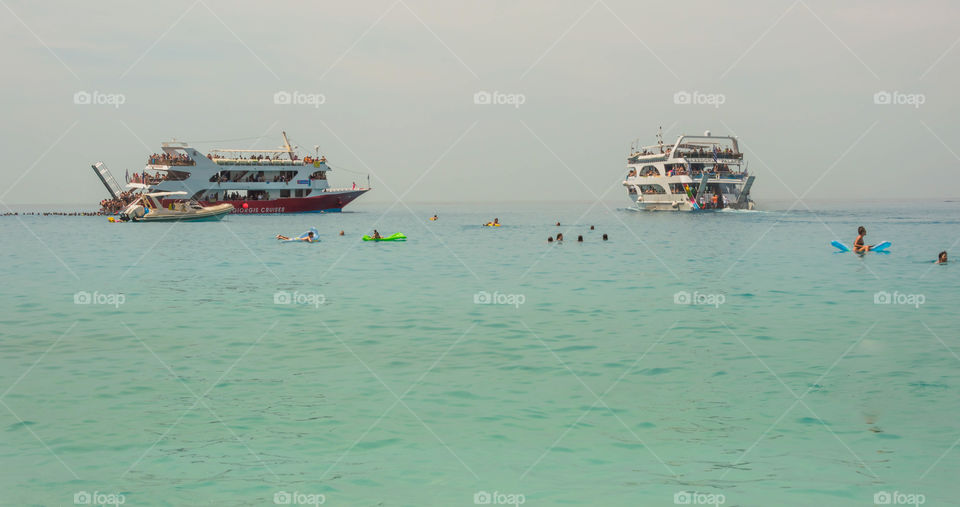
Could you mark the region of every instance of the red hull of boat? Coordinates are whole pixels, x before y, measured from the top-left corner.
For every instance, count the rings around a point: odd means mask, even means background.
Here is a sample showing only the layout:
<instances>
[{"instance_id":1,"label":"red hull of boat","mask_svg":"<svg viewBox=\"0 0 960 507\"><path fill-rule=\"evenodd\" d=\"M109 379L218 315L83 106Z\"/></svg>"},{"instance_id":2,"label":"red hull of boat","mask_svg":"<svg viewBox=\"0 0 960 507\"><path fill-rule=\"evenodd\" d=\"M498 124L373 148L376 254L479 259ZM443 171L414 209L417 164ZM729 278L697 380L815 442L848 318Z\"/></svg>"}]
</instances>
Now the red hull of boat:
<instances>
[{"instance_id":1,"label":"red hull of boat","mask_svg":"<svg viewBox=\"0 0 960 507\"><path fill-rule=\"evenodd\" d=\"M200 204L204 206L227 203L234 205L233 213L240 214L304 213L313 212L336 212L370 189L357 189L359 190L324 194L316 196L292 198L285 198L270 200L230 200L211 202L200 201ZM168 206L171 200L163 200L163 205Z\"/></svg>"}]
</instances>

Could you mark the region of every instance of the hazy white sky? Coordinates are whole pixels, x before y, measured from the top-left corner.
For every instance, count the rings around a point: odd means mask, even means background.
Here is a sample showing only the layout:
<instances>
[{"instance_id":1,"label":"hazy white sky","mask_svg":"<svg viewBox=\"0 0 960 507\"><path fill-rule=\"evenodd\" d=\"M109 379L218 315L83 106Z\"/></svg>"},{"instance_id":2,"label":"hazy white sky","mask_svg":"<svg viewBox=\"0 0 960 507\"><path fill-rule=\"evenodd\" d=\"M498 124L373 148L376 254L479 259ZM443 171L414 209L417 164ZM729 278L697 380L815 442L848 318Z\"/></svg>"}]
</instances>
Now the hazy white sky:
<instances>
[{"instance_id":1,"label":"hazy white sky","mask_svg":"<svg viewBox=\"0 0 960 507\"><path fill-rule=\"evenodd\" d=\"M2 153L0 203L97 203L106 193L88 166L101 159L118 175L143 167L147 155L174 136L204 151L217 147L277 147L281 129L310 152L317 143L334 165L371 175L375 189L364 201L453 201L518 200L626 200L620 183L632 138L651 144L660 124L671 141L679 133L736 133L757 178L753 198L934 198L957 197L960 137L957 93L960 75L960 3L953 1L874 1L768 0L752 2L502 1L379 0L366 2L237 2L198 0L156 2L36 2L0 1L0 92ZM480 90L521 95L523 104L474 104L474 94ZM323 105L274 104L277 91L323 95ZM123 104L75 104L76 92L122 95ZM678 91L719 97L721 104L675 104ZM335 171L333 185L348 186L366 176ZM201 142L260 137L264 139L216 143Z\"/></svg>"}]
</instances>

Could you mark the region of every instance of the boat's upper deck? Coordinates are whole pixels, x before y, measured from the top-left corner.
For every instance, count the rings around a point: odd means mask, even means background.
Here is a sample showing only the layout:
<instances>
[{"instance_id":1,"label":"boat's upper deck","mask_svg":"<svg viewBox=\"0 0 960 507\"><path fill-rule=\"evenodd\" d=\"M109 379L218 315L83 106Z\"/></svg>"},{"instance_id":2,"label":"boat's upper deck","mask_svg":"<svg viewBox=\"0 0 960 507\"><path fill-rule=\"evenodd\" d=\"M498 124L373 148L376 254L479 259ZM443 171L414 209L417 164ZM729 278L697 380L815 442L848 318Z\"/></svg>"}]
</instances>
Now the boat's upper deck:
<instances>
[{"instance_id":1,"label":"boat's upper deck","mask_svg":"<svg viewBox=\"0 0 960 507\"><path fill-rule=\"evenodd\" d=\"M703 136L680 135L672 146L659 143L655 145L639 147L633 150L628 158L629 164L664 161L668 159L684 159L692 163L708 163L722 160L725 163L740 165L743 159L743 153L739 151L737 138L729 136L713 136L708 133Z\"/></svg>"}]
</instances>

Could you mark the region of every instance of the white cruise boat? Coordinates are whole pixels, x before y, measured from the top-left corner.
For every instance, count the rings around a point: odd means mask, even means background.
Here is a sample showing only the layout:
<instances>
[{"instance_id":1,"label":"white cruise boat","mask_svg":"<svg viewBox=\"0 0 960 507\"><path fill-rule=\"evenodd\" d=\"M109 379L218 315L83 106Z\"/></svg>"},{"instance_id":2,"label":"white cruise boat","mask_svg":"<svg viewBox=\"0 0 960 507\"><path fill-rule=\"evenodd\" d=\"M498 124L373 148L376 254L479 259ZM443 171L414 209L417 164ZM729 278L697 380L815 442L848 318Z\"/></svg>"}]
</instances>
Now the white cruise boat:
<instances>
[{"instance_id":1,"label":"white cruise boat","mask_svg":"<svg viewBox=\"0 0 960 507\"><path fill-rule=\"evenodd\" d=\"M234 213L262 214L340 211L349 203L371 189L354 184L345 188L331 188L326 175L332 170L325 157L298 154L283 131L283 148L270 150L236 149L216 149L205 155L183 142L164 142L161 146L161 153L150 156L143 171L126 177L127 189L140 188L147 192L186 192L187 199L205 208L230 203ZM124 190L102 162L97 162L92 167L114 201L123 201L126 206L134 197L131 190ZM163 207L168 207L176 201L163 196L160 202Z\"/></svg>"},{"instance_id":2,"label":"white cruise boat","mask_svg":"<svg viewBox=\"0 0 960 507\"><path fill-rule=\"evenodd\" d=\"M628 161L628 172L622 184L627 190L628 196L640 210L699 211L729 209L754 209L754 202L750 197L750 191L756 176L749 175L742 153L739 149L737 138L729 136L712 136L708 130L703 136L680 135L672 145L665 145L662 140L662 134L658 134L658 143L651 146L633 146Z\"/></svg>"}]
</instances>

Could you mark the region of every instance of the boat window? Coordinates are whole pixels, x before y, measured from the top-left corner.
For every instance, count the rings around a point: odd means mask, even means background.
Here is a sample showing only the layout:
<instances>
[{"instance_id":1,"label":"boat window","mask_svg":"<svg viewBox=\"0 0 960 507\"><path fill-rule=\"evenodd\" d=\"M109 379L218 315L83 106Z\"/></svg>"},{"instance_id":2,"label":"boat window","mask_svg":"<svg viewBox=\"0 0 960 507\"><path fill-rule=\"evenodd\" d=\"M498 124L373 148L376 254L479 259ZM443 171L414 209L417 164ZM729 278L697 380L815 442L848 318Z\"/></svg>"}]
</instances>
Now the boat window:
<instances>
[{"instance_id":1,"label":"boat window","mask_svg":"<svg viewBox=\"0 0 960 507\"><path fill-rule=\"evenodd\" d=\"M640 176L646 177L649 176L659 176L660 174L655 166L644 166L640 172Z\"/></svg>"},{"instance_id":2,"label":"boat window","mask_svg":"<svg viewBox=\"0 0 960 507\"><path fill-rule=\"evenodd\" d=\"M286 198L290 197L290 190L280 190L280 197L282 198Z\"/></svg>"},{"instance_id":3,"label":"boat window","mask_svg":"<svg viewBox=\"0 0 960 507\"><path fill-rule=\"evenodd\" d=\"M641 192L645 194L665 194L666 192L662 186L655 184L650 185L640 185Z\"/></svg>"},{"instance_id":4,"label":"boat window","mask_svg":"<svg viewBox=\"0 0 960 507\"><path fill-rule=\"evenodd\" d=\"M191 173L185 171L167 170L165 180L170 181L182 181L187 179L190 177Z\"/></svg>"}]
</instances>

